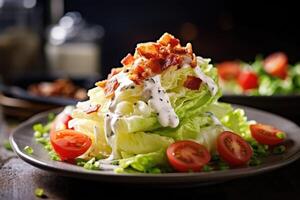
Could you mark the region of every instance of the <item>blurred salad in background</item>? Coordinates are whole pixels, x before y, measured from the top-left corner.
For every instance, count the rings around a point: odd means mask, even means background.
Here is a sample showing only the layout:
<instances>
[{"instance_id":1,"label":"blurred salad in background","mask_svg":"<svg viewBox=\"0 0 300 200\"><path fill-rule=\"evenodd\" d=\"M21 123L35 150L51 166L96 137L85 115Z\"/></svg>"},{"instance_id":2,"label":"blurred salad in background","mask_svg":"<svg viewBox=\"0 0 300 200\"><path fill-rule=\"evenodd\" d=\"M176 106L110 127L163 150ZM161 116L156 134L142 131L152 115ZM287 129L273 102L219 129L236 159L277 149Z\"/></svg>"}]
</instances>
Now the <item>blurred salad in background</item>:
<instances>
[{"instance_id":1,"label":"blurred salad in background","mask_svg":"<svg viewBox=\"0 0 300 200\"><path fill-rule=\"evenodd\" d=\"M225 61L217 64L219 77L219 82L221 87L224 94L242 94L249 95L266 96L275 95L300 94L300 63L298 63L293 66L288 63L288 58L286 54L282 52L276 52L264 58L261 56L257 56L254 61L249 63L241 61Z\"/></svg>"}]
</instances>

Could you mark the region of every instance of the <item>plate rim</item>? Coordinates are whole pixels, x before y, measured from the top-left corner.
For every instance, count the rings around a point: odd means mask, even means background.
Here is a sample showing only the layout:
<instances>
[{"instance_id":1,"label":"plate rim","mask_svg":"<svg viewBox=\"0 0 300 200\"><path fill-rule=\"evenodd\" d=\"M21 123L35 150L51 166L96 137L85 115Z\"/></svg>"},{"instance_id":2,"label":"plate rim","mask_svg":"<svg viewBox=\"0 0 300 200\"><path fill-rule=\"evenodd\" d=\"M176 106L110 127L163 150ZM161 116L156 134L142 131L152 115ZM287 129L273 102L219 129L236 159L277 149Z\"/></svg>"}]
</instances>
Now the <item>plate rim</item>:
<instances>
[{"instance_id":1,"label":"plate rim","mask_svg":"<svg viewBox=\"0 0 300 200\"><path fill-rule=\"evenodd\" d=\"M63 108L59 108L39 113L35 115L22 123L12 131L9 139L12 147L15 153L24 161L40 169L59 174L63 176L74 177L86 179L91 180L96 180L108 182L115 182L117 177L119 182L131 182L127 179L134 179L136 183L145 183L156 182L159 180L167 183L171 183L177 180L184 182L191 182L189 183L198 182L206 182L222 180L226 180L256 175L273 170L280 168L293 162L300 158L300 148L295 151L291 155L280 162L278 162L275 164L266 163L259 166L255 166L248 168L240 168L232 169L224 171L218 171L194 173L177 173L151 174L139 173L135 174L125 173L104 173L104 171L92 170L87 170L81 167L83 170L78 171L73 169L62 168L58 166L49 164L45 162L24 153L19 147L14 139L14 135L20 131L23 128L43 117L47 114L51 112L57 112ZM300 133L300 127L292 121L278 115L268 112L250 107L246 106L232 104L233 106L238 107L242 107L243 109L250 110L258 111L262 113L274 115L282 120L286 120L296 128L297 128ZM180 180L184 177L189 179L188 181L184 181ZM90 174L90 177L85 176ZM61 162L59 161L53 161L56 162ZM75 165L73 166L80 167ZM160 180L165 179L167 180Z\"/></svg>"}]
</instances>

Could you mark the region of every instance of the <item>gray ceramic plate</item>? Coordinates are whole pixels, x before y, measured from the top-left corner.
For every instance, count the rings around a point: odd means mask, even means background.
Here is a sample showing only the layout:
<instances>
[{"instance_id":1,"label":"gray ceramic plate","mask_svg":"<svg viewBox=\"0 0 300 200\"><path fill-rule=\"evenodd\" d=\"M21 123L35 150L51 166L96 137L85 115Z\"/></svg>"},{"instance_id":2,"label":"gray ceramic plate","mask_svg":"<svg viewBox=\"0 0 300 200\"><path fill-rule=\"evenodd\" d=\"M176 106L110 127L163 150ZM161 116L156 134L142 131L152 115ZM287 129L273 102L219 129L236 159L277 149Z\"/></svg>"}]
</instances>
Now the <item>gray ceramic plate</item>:
<instances>
[{"instance_id":1,"label":"gray ceramic plate","mask_svg":"<svg viewBox=\"0 0 300 200\"><path fill-rule=\"evenodd\" d=\"M25 122L15 129L11 136L10 141L14 150L21 159L39 168L65 176L108 182L132 184L152 184L164 186L184 186L193 185L210 184L224 181L263 173L286 165L296 160L300 157L300 128L290 121L278 116L251 108L239 106L245 110L247 115L249 118L260 122L270 124L279 127L287 133L288 138L287 142L288 148L287 152L283 154L269 157L259 166L253 167L246 167L221 171L193 173L180 173L158 174L116 174L112 171L91 171L75 165L51 160L46 152L41 145L36 143L33 137L32 124L39 122L46 122L48 112L39 114ZM28 155L24 153L23 148L28 145L34 149L33 155Z\"/></svg>"}]
</instances>

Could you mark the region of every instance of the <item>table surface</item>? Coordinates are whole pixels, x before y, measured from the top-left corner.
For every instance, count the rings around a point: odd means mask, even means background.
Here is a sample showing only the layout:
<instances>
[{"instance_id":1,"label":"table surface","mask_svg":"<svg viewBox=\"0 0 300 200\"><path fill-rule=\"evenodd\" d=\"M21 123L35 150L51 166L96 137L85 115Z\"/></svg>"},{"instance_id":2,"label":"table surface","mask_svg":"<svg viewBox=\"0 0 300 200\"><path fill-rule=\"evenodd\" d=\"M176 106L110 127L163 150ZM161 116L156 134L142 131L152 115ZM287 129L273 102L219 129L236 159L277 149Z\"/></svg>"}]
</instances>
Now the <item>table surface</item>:
<instances>
[{"instance_id":1,"label":"table surface","mask_svg":"<svg viewBox=\"0 0 300 200\"><path fill-rule=\"evenodd\" d=\"M79 197L101 198L105 196L109 197L120 198L128 197L132 198L147 199L165 198L172 199L191 199L210 198L214 199L218 197L222 197L222 199L278 199L300 197L300 160L280 169L260 175L230 181L214 185L189 188L176 189L168 188L145 187L108 184L99 182L83 180L59 176L49 172L41 170L30 165L21 160L12 152L5 149L2 143L8 136L7 131L0 131L0 200L9 200L20 199L24 200L31 199L37 199L34 194L34 190L38 187L43 188L48 199L75 199Z\"/></svg>"}]
</instances>

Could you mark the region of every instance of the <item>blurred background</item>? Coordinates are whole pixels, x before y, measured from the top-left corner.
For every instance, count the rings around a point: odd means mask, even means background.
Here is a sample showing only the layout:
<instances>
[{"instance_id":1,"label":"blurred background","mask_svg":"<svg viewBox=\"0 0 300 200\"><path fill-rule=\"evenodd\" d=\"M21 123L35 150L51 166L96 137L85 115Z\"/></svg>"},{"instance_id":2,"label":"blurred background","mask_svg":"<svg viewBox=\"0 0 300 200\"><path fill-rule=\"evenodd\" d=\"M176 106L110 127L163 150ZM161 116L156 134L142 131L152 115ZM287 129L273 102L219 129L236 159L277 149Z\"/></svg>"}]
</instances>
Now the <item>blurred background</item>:
<instances>
[{"instance_id":1,"label":"blurred background","mask_svg":"<svg viewBox=\"0 0 300 200\"><path fill-rule=\"evenodd\" d=\"M32 96L28 97L21 88L11 87L17 85L36 94L40 93L40 87L32 84L42 81L52 81L58 78L65 78L54 85L44 84L43 89L46 93L66 91L73 91L62 94L71 99L84 99L84 91L79 89L87 89L92 86L94 81L106 76L112 67L120 66L120 60L129 52L133 53L136 44L140 42L157 40L165 31L175 35L184 43L191 42L197 55L212 58L213 62L220 62L226 60L239 59L247 61L253 60L257 54L265 55L277 51L284 51L292 64L300 60L300 22L297 6L290 2L285 1L266 3L257 0L251 1L219 1L215 0L203 1L172 0L158 1L154 0L150 1L130 0L123 1L111 0L107 1L87 0L0 0L0 89L5 94L5 98L22 97L14 100L24 100L21 102L11 101L7 104L7 99L1 101L4 106L9 107L17 105L23 105L25 100L33 100ZM26 104L25 108L36 105ZM56 99L51 99L52 103L57 103ZM69 101L62 103L60 99L60 104L71 103ZM66 78L72 79L71 84Z\"/></svg>"}]
</instances>

